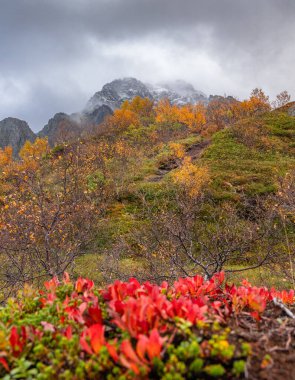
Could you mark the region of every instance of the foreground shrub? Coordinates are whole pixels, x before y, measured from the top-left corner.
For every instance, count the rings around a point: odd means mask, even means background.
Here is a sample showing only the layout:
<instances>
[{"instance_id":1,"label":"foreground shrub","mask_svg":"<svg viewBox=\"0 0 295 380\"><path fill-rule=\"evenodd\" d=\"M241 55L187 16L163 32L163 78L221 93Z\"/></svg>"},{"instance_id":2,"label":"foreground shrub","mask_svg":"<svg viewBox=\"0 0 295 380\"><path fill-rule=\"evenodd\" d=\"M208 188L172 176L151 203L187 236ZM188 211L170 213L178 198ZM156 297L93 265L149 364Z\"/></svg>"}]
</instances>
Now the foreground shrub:
<instances>
[{"instance_id":1,"label":"foreground shrub","mask_svg":"<svg viewBox=\"0 0 295 380\"><path fill-rule=\"evenodd\" d=\"M66 273L61 283L56 277L46 283L43 291L26 286L16 299L11 299L0 310L0 377L6 379L148 379L200 379L217 378L235 379L243 378L248 360L251 355L251 345L233 332L233 322L243 313L259 324L267 307L276 298L287 304L294 304L294 291L281 292L271 289L253 287L245 281L239 286L224 284L224 273L219 273L207 282L200 275L193 278L181 278L171 286L165 282L160 285L153 285L148 282L141 284L134 279L124 282L117 281L103 289L97 289L91 280L80 278L73 284Z\"/></svg>"}]
</instances>

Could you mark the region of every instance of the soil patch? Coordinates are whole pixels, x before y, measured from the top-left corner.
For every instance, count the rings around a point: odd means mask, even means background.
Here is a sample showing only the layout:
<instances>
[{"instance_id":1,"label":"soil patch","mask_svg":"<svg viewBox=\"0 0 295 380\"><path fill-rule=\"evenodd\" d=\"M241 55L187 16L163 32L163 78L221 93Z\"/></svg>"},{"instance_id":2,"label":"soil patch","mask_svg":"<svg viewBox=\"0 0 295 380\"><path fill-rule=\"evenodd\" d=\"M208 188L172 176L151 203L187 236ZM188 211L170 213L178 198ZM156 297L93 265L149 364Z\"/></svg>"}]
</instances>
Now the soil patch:
<instances>
[{"instance_id":1,"label":"soil patch","mask_svg":"<svg viewBox=\"0 0 295 380\"><path fill-rule=\"evenodd\" d=\"M242 313L237 321L232 321L232 328L235 332L235 339L241 338L252 345L252 355L248 358L246 379L255 380L295 380L295 320L287 317L281 309L274 305L267 310L259 323L255 322L251 316L247 313Z\"/></svg>"}]
</instances>

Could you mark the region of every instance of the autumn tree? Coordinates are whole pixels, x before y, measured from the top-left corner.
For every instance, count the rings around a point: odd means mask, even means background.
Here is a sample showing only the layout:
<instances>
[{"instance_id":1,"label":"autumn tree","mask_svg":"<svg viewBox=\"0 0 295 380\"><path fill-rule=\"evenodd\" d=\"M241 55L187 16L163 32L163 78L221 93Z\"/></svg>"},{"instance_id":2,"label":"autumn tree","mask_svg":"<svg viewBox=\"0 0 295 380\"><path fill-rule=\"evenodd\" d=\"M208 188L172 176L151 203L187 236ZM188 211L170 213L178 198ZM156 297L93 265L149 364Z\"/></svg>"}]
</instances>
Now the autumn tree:
<instances>
[{"instance_id":1,"label":"autumn tree","mask_svg":"<svg viewBox=\"0 0 295 380\"><path fill-rule=\"evenodd\" d=\"M179 122L179 111L177 106L171 104L170 100L165 98L166 99L161 99L158 103L155 108L156 117L155 119L157 123L161 123L166 124L168 123L171 124Z\"/></svg>"},{"instance_id":2,"label":"autumn tree","mask_svg":"<svg viewBox=\"0 0 295 380\"><path fill-rule=\"evenodd\" d=\"M181 107L179 107L178 111L179 117L179 121L185 125L193 132L200 132L206 123L206 109L204 105L202 104L198 104L194 105L189 105Z\"/></svg>"},{"instance_id":3,"label":"autumn tree","mask_svg":"<svg viewBox=\"0 0 295 380\"><path fill-rule=\"evenodd\" d=\"M221 97L217 97L216 99L211 100L207 108L206 113L206 117L207 121L211 126L211 128L216 125L217 130L223 129L226 125L230 124L233 120L233 108L238 102L234 99L229 100Z\"/></svg>"},{"instance_id":4,"label":"autumn tree","mask_svg":"<svg viewBox=\"0 0 295 380\"><path fill-rule=\"evenodd\" d=\"M5 168L5 170L7 170L13 162L13 150L11 146L8 146L3 149L0 148L0 168ZM0 203L4 203L2 199L5 193L7 192L10 187L9 183L6 182L4 178L5 178L5 171L0 171Z\"/></svg>"},{"instance_id":5,"label":"autumn tree","mask_svg":"<svg viewBox=\"0 0 295 380\"><path fill-rule=\"evenodd\" d=\"M135 112L130 110L131 109L117 109L116 111L115 109L113 116L112 116L108 119L112 126L120 131L127 129L130 125L139 125L140 121L138 116Z\"/></svg>"},{"instance_id":6,"label":"autumn tree","mask_svg":"<svg viewBox=\"0 0 295 380\"><path fill-rule=\"evenodd\" d=\"M250 97L247 104L248 108L248 112L252 115L253 114L260 114L269 111L271 107L270 108L269 96L266 95L263 90L259 88L256 88L252 90Z\"/></svg>"},{"instance_id":7,"label":"autumn tree","mask_svg":"<svg viewBox=\"0 0 295 380\"><path fill-rule=\"evenodd\" d=\"M20 152L20 160L9 163L1 161L2 178L1 182L9 183L10 187L5 193L1 207L0 220L1 227L0 234L0 253L2 264L0 277L2 286L12 291L25 282L36 281L42 277L58 275L71 268L77 256L83 253L93 237L92 231L96 218L102 216L110 196L107 183L103 173L96 165L96 156L92 154L79 143L60 151L56 150L50 151L47 141L43 139L38 139L33 143L27 142Z\"/></svg>"},{"instance_id":8,"label":"autumn tree","mask_svg":"<svg viewBox=\"0 0 295 380\"><path fill-rule=\"evenodd\" d=\"M273 108L279 108L284 106L289 103L291 99L291 95L285 90L286 91L283 91L277 95L275 100L272 104Z\"/></svg>"},{"instance_id":9,"label":"autumn tree","mask_svg":"<svg viewBox=\"0 0 295 380\"><path fill-rule=\"evenodd\" d=\"M133 112L139 116L141 118L147 118L152 117L153 113L154 102L148 98L143 98L139 96L135 96L132 100L127 100L122 104L121 109L125 110L129 110Z\"/></svg>"},{"instance_id":10,"label":"autumn tree","mask_svg":"<svg viewBox=\"0 0 295 380\"><path fill-rule=\"evenodd\" d=\"M3 149L0 149L0 167L5 167L9 165L13 160L13 150L11 146L8 146Z\"/></svg>"},{"instance_id":11,"label":"autumn tree","mask_svg":"<svg viewBox=\"0 0 295 380\"><path fill-rule=\"evenodd\" d=\"M120 108L115 110L113 115L106 118L102 125L99 129L106 129L114 133L119 133L126 130L130 126L138 127L141 125L147 125L150 121L153 116L153 101L147 98L142 98L138 96L130 100L126 100Z\"/></svg>"},{"instance_id":12,"label":"autumn tree","mask_svg":"<svg viewBox=\"0 0 295 380\"><path fill-rule=\"evenodd\" d=\"M209 181L210 177L207 169L194 165L191 161L190 157L185 157L182 164L180 168L176 170L171 173L171 180L175 187L176 193L178 197L183 197L183 201L188 202L189 204L193 203L201 197L202 191Z\"/></svg>"},{"instance_id":13,"label":"autumn tree","mask_svg":"<svg viewBox=\"0 0 295 380\"><path fill-rule=\"evenodd\" d=\"M206 123L206 107L202 104L192 104L181 106L176 105L170 103L169 99L161 99L155 108L156 118L156 123L169 124L177 124L182 125L188 128L194 132L200 132L202 128Z\"/></svg>"}]
</instances>

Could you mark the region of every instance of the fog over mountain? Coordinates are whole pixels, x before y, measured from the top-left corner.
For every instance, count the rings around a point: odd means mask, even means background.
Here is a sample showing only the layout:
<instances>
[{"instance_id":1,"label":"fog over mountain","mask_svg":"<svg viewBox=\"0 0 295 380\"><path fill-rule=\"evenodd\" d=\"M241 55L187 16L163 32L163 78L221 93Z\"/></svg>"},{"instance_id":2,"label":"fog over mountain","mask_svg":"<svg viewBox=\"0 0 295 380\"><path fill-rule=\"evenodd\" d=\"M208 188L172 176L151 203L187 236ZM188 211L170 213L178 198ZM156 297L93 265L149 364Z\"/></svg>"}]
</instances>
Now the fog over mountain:
<instances>
[{"instance_id":1,"label":"fog over mountain","mask_svg":"<svg viewBox=\"0 0 295 380\"><path fill-rule=\"evenodd\" d=\"M247 96L253 87L262 87L272 96L284 89L288 90L291 94L295 94L295 76L290 75L295 62L294 40L295 36L295 2L291 0L250 0L246 1L228 0L105 0L28 0L24 1L5 0L1 2L0 21L0 120L10 116L26 120L35 132L40 130L55 113L61 111L69 114L83 108L90 96L105 84L115 78L135 77L146 83L166 83L179 78L191 83L196 89L207 94L229 94L243 98Z\"/></svg>"},{"instance_id":2,"label":"fog over mountain","mask_svg":"<svg viewBox=\"0 0 295 380\"><path fill-rule=\"evenodd\" d=\"M33 141L37 136L42 137L47 137L48 141L51 146L63 141L70 141L88 133L102 123L106 116L113 114L113 111L121 106L124 101L131 100L137 96L144 98L146 97L156 102L164 98L169 99L172 104L183 105L188 103L195 104L201 102L206 104L211 100L205 94L197 90L190 84L180 80L164 84L154 86L150 84L145 84L135 78L124 78L120 79L116 79L106 84L89 99L83 109L71 114L67 114L63 112L58 112L53 115L45 126L36 134L32 131L27 123L19 119L13 118L6 118L0 122L0 147L11 145L16 156L26 140Z\"/></svg>"}]
</instances>

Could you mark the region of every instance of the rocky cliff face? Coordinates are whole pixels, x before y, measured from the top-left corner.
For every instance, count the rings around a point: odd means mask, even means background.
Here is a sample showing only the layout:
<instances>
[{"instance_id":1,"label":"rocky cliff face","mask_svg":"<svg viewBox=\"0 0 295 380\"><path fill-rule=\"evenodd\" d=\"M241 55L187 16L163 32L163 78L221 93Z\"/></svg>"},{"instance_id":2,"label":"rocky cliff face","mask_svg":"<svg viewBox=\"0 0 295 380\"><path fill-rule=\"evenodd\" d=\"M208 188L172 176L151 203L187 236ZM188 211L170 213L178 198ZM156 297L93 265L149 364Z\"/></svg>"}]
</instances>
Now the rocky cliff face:
<instances>
[{"instance_id":1,"label":"rocky cliff face","mask_svg":"<svg viewBox=\"0 0 295 380\"><path fill-rule=\"evenodd\" d=\"M38 134L39 137L47 137L50 145L52 146L56 144L61 143L65 141L69 141L77 137L81 134L82 124L82 120L77 114L76 117L72 117L64 113L57 113L48 122L44 127Z\"/></svg>"},{"instance_id":2,"label":"rocky cliff face","mask_svg":"<svg viewBox=\"0 0 295 380\"><path fill-rule=\"evenodd\" d=\"M8 117L1 121L0 122L0 147L3 148L7 146L12 146L13 150L14 156L17 156L19 151L23 145L27 140L31 141L35 140L36 136L30 128L28 124L24 121L16 118Z\"/></svg>"},{"instance_id":3,"label":"rocky cliff face","mask_svg":"<svg viewBox=\"0 0 295 380\"><path fill-rule=\"evenodd\" d=\"M98 125L102 123L106 116L113 114L113 111L111 107L105 104L102 104L101 106L95 107L90 111L85 110L82 114L87 123L91 125Z\"/></svg>"},{"instance_id":4,"label":"rocky cliff face","mask_svg":"<svg viewBox=\"0 0 295 380\"><path fill-rule=\"evenodd\" d=\"M103 105L95 108L91 111L84 111L80 113L75 113L70 115L63 113L59 113L55 114L38 134L39 137L47 137L50 145L53 146L56 144L65 142L66 141L71 141L75 139L92 131L93 127L102 123L102 122L106 116L112 114L112 110L107 105Z\"/></svg>"}]
</instances>

